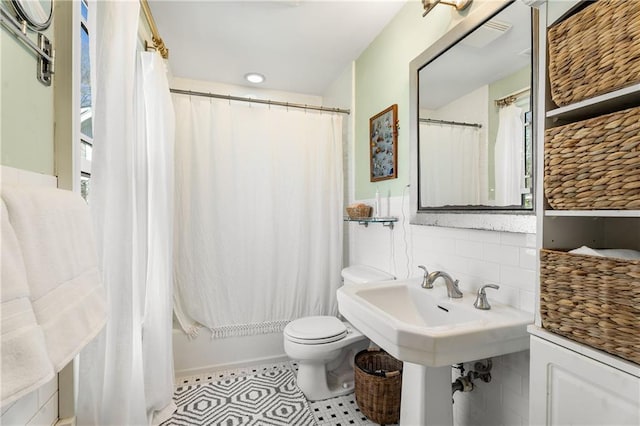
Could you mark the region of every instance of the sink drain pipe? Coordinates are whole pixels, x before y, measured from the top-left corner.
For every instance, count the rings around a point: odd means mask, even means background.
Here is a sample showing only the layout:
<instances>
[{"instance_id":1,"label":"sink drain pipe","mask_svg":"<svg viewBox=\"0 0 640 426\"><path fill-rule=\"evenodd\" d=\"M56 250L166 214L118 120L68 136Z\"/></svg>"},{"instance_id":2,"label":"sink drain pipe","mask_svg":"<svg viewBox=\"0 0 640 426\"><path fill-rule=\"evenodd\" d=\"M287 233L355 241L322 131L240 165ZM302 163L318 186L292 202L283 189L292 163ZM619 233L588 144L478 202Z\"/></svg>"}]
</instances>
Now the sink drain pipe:
<instances>
[{"instance_id":1,"label":"sink drain pipe","mask_svg":"<svg viewBox=\"0 0 640 426\"><path fill-rule=\"evenodd\" d=\"M492 359L488 359L483 362L476 362L474 365L474 370L470 371L465 375L464 363L454 365L453 368L460 369L460 376L452 384L452 397L456 391L465 392L470 392L475 388L473 380L478 379L488 384L491 380Z\"/></svg>"}]
</instances>

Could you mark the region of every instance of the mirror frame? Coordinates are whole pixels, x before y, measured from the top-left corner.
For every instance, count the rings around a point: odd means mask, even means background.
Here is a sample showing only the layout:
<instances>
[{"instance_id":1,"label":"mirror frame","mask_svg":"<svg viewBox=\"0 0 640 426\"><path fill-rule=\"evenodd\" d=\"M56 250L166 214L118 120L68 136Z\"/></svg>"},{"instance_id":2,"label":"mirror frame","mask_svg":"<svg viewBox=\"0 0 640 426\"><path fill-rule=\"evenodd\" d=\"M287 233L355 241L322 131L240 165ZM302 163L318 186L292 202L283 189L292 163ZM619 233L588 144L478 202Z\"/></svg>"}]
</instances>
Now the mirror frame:
<instances>
[{"instance_id":1,"label":"mirror frame","mask_svg":"<svg viewBox=\"0 0 640 426\"><path fill-rule=\"evenodd\" d=\"M35 17L30 15L28 10L23 4L26 0L11 0L11 3L19 18L20 19L26 21L28 26L33 29L37 31L42 31L48 28L52 21L54 11L54 7L53 0L48 0L50 10L46 21L42 22L38 21L37 22Z\"/></svg>"},{"instance_id":2,"label":"mirror frame","mask_svg":"<svg viewBox=\"0 0 640 426\"><path fill-rule=\"evenodd\" d=\"M537 193L536 158L538 139L536 123L539 119L537 113L539 79L538 68L538 31L539 11L532 7L532 89L532 129L533 167L534 175L532 180L533 196L533 209L512 210L498 209L493 210L489 207L452 209L441 208L429 209L420 209L418 202L418 150L419 136L418 73L420 69L452 47L516 0L502 0L482 3L481 5L441 37L410 63L410 153L411 178L410 195L412 224L460 228L480 229L498 231L528 233L536 233L536 198L541 195Z\"/></svg>"}]
</instances>

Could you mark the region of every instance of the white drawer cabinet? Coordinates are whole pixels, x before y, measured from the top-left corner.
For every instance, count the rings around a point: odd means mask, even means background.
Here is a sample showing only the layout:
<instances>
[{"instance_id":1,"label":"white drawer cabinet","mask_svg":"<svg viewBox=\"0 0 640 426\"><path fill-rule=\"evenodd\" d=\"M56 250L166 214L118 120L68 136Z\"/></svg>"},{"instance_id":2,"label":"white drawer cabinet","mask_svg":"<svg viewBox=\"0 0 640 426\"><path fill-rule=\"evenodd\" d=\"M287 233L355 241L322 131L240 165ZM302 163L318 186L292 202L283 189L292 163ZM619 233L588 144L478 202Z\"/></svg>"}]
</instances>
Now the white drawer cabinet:
<instances>
[{"instance_id":1,"label":"white drawer cabinet","mask_svg":"<svg viewBox=\"0 0 640 426\"><path fill-rule=\"evenodd\" d=\"M627 425L640 426L640 377L611 366L574 351L535 336L531 336L530 353L530 422L531 426L544 425L552 426L579 425L618 426Z\"/></svg>"},{"instance_id":2,"label":"white drawer cabinet","mask_svg":"<svg viewBox=\"0 0 640 426\"><path fill-rule=\"evenodd\" d=\"M577 343L543 329L538 300L535 326L531 326L530 359L529 417L531 426L624 426L629 425L640 426L640 366L585 345ZM640 210L554 210L545 199L544 172L545 157L544 140L545 131L560 126L619 111L640 105L640 83L561 107L556 106L551 99L551 91L547 70L547 29L569 16L585 5L586 1L540 1L540 16L538 36L537 79L535 118L537 139L537 198L538 236L537 247L557 250L587 246L595 248L626 248L640 250Z\"/></svg>"}]
</instances>

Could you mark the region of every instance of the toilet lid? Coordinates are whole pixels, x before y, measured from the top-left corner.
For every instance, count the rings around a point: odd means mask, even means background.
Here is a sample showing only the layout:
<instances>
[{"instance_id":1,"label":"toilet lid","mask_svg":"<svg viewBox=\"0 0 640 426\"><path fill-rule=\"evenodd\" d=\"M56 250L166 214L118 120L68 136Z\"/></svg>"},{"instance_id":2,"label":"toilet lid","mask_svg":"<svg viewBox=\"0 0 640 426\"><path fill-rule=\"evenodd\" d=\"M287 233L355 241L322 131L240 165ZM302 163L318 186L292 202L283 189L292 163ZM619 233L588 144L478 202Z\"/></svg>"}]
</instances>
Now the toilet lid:
<instances>
[{"instance_id":1,"label":"toilet lid","mask_svg":"<svg viewBox=\"0 0 640 426\"><path fill-rule=\"evenodd\" d=\"M304 344L320 344L333 342L342 339L347 333L347 329L344 323L335 317L329 316L314 316L297 319L291 322L284 328L284 334L293 342Z\"/></svg>"}]
</instances>

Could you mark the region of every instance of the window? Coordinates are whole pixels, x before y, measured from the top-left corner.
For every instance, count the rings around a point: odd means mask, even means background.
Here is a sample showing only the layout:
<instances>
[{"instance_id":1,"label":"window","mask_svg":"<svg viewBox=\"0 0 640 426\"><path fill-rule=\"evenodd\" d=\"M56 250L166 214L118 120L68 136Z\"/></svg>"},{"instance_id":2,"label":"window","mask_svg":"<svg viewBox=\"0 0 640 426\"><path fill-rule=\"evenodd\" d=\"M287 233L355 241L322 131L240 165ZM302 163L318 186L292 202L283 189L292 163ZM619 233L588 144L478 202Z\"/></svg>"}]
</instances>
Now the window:
<instances>
[{"instance_id":1,"label":"window","mask_svg":"<svg viewBox=\"0 0 640 426\"><path fill-rule=\"evenodd\" d=\"M81 61L80 92L80 127L81 177L81 195L89 203L91 169L92 152L93 144L92 98L91 89L91 67L89 49L88 5L86 0L81 0L80 4L81 10L80 35L81 39L81 50L80 55Z\"/></svg>"}]
</instances>

